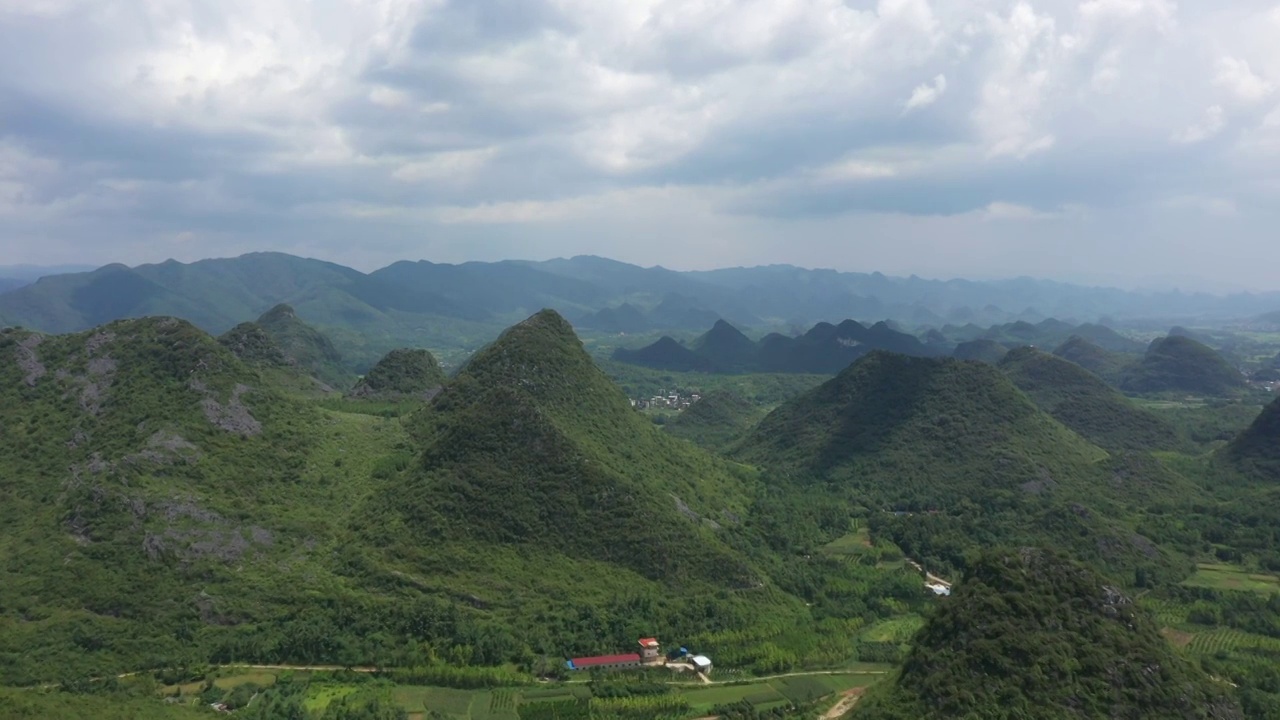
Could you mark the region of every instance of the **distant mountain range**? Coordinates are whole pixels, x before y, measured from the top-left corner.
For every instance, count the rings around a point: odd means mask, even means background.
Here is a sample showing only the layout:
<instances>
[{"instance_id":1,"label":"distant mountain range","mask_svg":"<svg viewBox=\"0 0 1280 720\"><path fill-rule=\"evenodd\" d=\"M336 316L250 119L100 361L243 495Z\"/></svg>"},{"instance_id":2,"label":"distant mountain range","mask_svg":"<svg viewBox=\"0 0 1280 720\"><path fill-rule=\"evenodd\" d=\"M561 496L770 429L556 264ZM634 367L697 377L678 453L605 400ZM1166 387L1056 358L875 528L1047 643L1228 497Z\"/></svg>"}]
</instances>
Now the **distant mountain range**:
<instances>
[{"instance_id":1,"label":"distant mountain range","mask_svg":"<svg viewBox=\"0 0 1280 720\"><path fill-rule=\"evenodd\" d=\"M976 339L984 326L1009 322L1012 335L1050 317L1080 322L1162 319L1181 321L1263 318L1280 308L1280 293L1221 296L1175 292L1144 293L1019 278L1005 281L932 280L776 266L686 272L640 267L589 255L539 262L511 261L454 265L405 261L368 273L327 262L276 253L255 253L234 258L204 260L188 264L171 261L134 267L114 264L91 271L48 276L19 287L29 279L0 272L0 292L0 321L48 332L80 331L116 319L154 315L178 316L219 334L284 302L343 344L360 347L353 361L366 368L394 347L415 346L450 351L470 351L494 338L503 327L542 308L555 308L581 330L609 333L635 333L703 329L722 318L740 327L771 329L802 327L850 318L867 321L888 320L910 328L935 327L954 339Z\"/></svg>"}]
</instances>

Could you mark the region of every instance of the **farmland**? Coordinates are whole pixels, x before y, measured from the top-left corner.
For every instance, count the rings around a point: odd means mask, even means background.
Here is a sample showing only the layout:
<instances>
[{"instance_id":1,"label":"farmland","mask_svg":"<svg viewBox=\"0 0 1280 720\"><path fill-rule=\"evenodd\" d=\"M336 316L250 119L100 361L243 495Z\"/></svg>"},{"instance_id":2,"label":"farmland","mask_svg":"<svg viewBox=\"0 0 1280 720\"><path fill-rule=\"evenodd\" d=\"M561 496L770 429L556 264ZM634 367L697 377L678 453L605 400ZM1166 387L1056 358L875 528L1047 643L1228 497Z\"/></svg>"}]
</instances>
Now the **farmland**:
<instances>
[{"instance_id":1,"label":"farmland","mask_svg":"<svg viewBox=\"0 0 1280 720\"><path fill-rule=\"evenodd\" d=\"M1196 572L1183 584L1193 587L1201 587L1219 590L1239 590L1266 593L1280 592L1280 578L1273 574L1254 572L1234 565L1214 563L1199 563Z\"/></svg>"},{"instance_id":2,"label":"farmland","mask_svg":"<svg viewBox=\"0 0 1280 720\"><path fill-rule=\"evenodd\" d=\"M656 718L701 717L716 708L745 702L760 710L808 705L850 690L868 687L886 675L887 666L862 664L843 670L706 684L683 680L658 682L628 674L517 688L461 689L415 685L397 685L367 674L229 669L203 683L162 687L163 695L206 699L205 684L230 693L243 686L251 686L254 693L304 685L300 700L308 712L322 712L336 701L376 695L406 713L411 720L428 717L455 720L537 720L541 718L602 718L611 717Z\"/></svg>"}]
</instances>

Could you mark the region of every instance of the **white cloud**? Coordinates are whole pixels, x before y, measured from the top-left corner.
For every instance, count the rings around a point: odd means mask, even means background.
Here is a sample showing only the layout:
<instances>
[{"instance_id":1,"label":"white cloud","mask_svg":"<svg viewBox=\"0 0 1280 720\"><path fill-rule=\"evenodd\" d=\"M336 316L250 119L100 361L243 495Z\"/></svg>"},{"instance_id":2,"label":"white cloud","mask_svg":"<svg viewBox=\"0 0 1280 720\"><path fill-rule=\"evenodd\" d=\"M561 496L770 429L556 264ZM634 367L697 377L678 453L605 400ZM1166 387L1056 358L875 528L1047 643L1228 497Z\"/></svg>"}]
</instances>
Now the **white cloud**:
<instances>
[{"instance_id":1,"label":"white cloud","mask_svg":"<svg viewBox=\"0 0 1280 720\"><path fill-rule=\"evenodd\" d=\"M996 221L1003 220L1050 220L1060 217L1058 213L1040 211L1028 206L1013 203L996 201L989 204L981 210L980 214L984 219Z\"/></svg>"},{"instance_id":2,"label":"white cloud","mask_svg":"<svg viewBox=\"0 0 1280 720\"><path fill-rule=\"evenodd\" d=\"M947 84L945 75L939 74L933 79L932 83L922 83L915 88L904 106L904 113L916 109L926 107L934 103L946 90Z\"/></svg>"},{"instance_id":3,"label":"white cloud","mask_svg":"<svg viewBox=\"0 0 1280 720\"><path fill-rule=\"evenodd\" d=\"M1215 80L1216 84L1229 90L1241 100L1247 102L1256 102L1270 95L1275 88L1272 84L1252 71L1248 61L1232 57L1223 57L1218 62Z\"/></svg>"},{"instance_id":4,"label":"white cloud","mask_svg":"<svg viewBox=\"0 0 1280 720\"><path fill-rule=\"evenodd\" d=\"M1171 137L1174 143L1189 144L1198 143L1216 136L1224 129L1226 122L1224 110L1220 105L1214 105L1207 108L1201 120L1173 133Z\"/></svg>"},{"instance_id":5,"label":"white cloud","mask_svg":"<svg viewBox=\"0 0 1280 720\"><path fill-rule=\"evenodd\" d=\"M361 222L360 236L403 244L406 226L465 228L482 237L526 224L551 231L566 223L599 222L579 229L584 237L604 237L613 215L679 205L693 254L705 246L693 229L729 227L750 235L726 199L774 191L786 198L768 204L776 233L811 216L844 218L853 236L871 211L958 220L995 232L994 219L1036 219L1040 228L1077 221L1075 213L1037 210L1080 204L1112 211L1156 208L1158 192L1180 197L1234 197L1223 185L1251 187L1259 202L1239 201L1236 216L1246 221L1280 194L1272 180L1280 107L1270 113L1280 75L1276 38L1280 10L1251 3L1175 3L1170 0L875 0L636 0L611 4L592 0L333 0L305 4L234 0L0 0L0 196L8 228L110 250L105 238L169 238L191 231L193 249L238 236L237 248L307 233L307 223ZM1229 127L1240 132L1236 143L1207 143Z\"/></svg>"},{"instance_id":6,"label":"white cloud","mask_svg":"<svg viewBox=\"0 0 1280 720\"><path fill-rule=\"evenodd\" d=\"M433 182L461 182L470 181L476 173L495 157L496 151L492 147L487 149L443 152L400 165L390 174L395 180L408 183Z\"/></svg>"}]
</instances>

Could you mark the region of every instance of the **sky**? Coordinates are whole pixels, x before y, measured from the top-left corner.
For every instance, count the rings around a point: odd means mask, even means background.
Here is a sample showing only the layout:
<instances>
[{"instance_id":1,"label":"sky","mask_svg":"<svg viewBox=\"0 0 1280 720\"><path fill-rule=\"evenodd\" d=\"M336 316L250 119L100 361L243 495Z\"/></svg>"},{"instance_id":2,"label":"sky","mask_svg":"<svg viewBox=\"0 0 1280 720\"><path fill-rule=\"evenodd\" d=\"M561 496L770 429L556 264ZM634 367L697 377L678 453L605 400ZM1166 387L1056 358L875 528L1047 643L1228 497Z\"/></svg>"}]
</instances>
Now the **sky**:
<instances>
[{"instance_id":1,"label":"sky","mask_svg":"<svg viewBox=\"0 0 1280 720\"><path fill-rule=\"evenodd\" d=\"M405 258L447 262L592 254L681 269L776 263L932 277L1031 276L1130 286L1280 289L1280 2L1219 0L518 0L0 0L0 264L187 261L267 249L323 258L368 270Z\"/></svg>"}]
</instances>

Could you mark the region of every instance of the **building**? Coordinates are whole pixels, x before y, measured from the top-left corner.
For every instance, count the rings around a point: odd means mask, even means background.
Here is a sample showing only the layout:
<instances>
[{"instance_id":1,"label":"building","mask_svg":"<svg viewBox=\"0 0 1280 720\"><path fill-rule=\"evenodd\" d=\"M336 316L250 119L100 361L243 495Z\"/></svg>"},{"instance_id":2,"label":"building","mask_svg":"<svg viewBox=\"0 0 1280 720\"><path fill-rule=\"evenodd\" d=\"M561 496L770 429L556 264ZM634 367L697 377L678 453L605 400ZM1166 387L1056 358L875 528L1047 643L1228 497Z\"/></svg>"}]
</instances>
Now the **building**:
<instances>
[{"instance_id":1,"label":"building","mask_svg":"<svg viewBox=\"0 0 1280 720\"><path fill-rule=\"evenodd\" d=\"M941 584L932 584L926 583L925 587L930 590L936 595L941 596L949 596L951 593L951 589L945 585Z\"/></svg>"},{"instance_id":2,"label":"building","mask_svg":"<svg viewBox=\"0 0 1280 720\"><path fill-rule=\"evenodd\" d=\"M662 659L659 642L653 638L643 638L639 640L640 653L635 653L588 657L574 658L567 661L566 666L570 671L601 669L605 670L637 668L643 664L660 663Z\"/></svg>"},{"instance_id":3,"label":"building","mask_svg":"<svg viewBox=\"0 0 1280 720\"><path fill-rule=\"evenodd\" d=\"M646 664L659 662L662 659L660 651L660 645L657 639L653 638L643 638L639 640L641 661Z\"/></svg>"},{"instance_id":4,"label":"building","mask_svg":"<svg viewBox=\"0 0 1280 720\"><path fill-rule=\"evenodd\" d=\"M696 655L691 658L691 663L697 672L705 674L709 674L712 670L712 662L709 657L702 655Z\"/></svg>"},{"instance_id":5,"label":"building","mask_svg":"<svg viewBox=\"0 0 1280 720\"><path fill-rule=\"evenodd\" d=\"M641 666L641 655L632 653L615 655L575 658L567 661L566 666L570 671L601 669L627 669Z\"/></svg>"}]
</instances>

